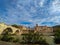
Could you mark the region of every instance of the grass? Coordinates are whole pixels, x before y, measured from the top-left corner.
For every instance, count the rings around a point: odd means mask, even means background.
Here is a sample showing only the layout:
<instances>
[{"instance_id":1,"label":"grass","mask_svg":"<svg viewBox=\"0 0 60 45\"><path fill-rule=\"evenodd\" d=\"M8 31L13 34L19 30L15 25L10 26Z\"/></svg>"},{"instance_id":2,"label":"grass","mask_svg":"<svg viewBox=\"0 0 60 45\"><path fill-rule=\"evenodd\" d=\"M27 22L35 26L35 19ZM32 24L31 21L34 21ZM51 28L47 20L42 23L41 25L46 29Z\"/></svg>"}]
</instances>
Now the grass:
<instances>
[{"instance_id":1,"label":"grass","mask_svg":"<svg viewBox=\"0 0 60 45\"><path fill-rule=\"evenodd\" d=\"M39 44L21 44L17 43L9 42L0 41L0 45L41 45Z\"/></svg>"},{"instance_id":2,"label":"grass","mask_svg":"<svg viewBox=\"0 0 60 45\"><path fill-rule=\"evenodd\" d=\"M50 36L44 36L44 38L45 38L47 43L50 45L56 45L54 43L54 39Z\"/></svg>"},{"instance_id":3,"label":"grass","mask_svg":"<svg viewBox=\"0 0 60 45\"><path fill-rule=\"evenodd\" d=\"M21 44L10 42L8 42L0 41L0 45L19 45Z\"/></svg>"}]
</instances>

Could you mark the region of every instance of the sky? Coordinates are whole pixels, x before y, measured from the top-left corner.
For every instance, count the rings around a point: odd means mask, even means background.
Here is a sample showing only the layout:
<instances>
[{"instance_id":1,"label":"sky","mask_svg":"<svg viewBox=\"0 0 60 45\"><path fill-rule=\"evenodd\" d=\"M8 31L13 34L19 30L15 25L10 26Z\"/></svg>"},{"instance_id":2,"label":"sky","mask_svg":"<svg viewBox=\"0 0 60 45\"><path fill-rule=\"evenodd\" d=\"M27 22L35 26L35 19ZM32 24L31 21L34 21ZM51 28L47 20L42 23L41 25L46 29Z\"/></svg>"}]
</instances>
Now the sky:
<instances>
[{"instance_id":1,"label":"sky","mask_svg":"<svg viewBox=\"0 0 60 45\"><path fill-rule=\"evenodd\" d=\"M37 24L40 25L45 25L49 26L60 25L60 0L0 0L0 22L2 22L8 24L16 24L28 26L33 26Z\"/></svg>"}]
</instances>

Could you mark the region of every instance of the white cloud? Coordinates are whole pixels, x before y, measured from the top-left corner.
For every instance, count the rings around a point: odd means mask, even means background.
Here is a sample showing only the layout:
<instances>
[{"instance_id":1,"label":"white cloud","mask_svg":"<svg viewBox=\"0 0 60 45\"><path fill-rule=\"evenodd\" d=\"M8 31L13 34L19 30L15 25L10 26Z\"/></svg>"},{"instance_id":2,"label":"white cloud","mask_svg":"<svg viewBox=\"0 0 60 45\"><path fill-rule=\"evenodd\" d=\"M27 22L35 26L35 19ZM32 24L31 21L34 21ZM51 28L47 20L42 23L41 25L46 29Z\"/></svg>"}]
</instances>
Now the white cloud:
<instances>
[{"instance_id":1,"label":"white cloud","mask_svg":"<svg viewBox=\"0 0 60 45\"><path fill-rule=\"evenodd\" d=\"M54 0L51 5L50 8L51 13L60 13L60 0Z\"/></svg>"},{"instance_id":2,"label":"white cloud","mask_svg":"<svg viewBox=\"0 0 60 45\"><path fill-rule=\"evenodd\" d=\"M53 17L49 17L42 20L41 23L45 22L49 22L47 23L52 22L56 24L54 25L59 24L60 24L60 16L55 16Z\"/></svg>"},{"instance_id":3,"label":"white cloud","mask_svg":"<svg viewBox=\"0 0 60 45\"><path fill-rule=\"evenodd\" d=\"M40 7L43 7L44 5L45 0L41 0L39 3Z\"/></svg>"},{"instance_id":4,"label":"white cloud","mask_svg":"<svg viewBox=\"0 0 60 45\"><path fill-rule=\"evenodd\" d=\"M1 22L3 20L5 22L9 24L14 24L15 22L16 24L20 24L20 22L27 21L27 22L31 22L32 24L30 24L30 27L31 25L39 24L39 25L42 25L43 22L54 22L54 23L60 24L59 22L60 22L59 18L60 19L60 16L58 16L56 15L53 17L52 16L48 16L48 12L46 13L46 11L45 10L47 10L46 8L43 9L43 8L42 8L42 10L40 10L40 7L43 7L44 6L45 0L41 0L41 1L40 0L37 2L37 0L33 0L34 3L33 2L34 6L32 6L30 5L31 2L30 1L32 1L32 0L29 0L28 1L26 0L27 1L17 0L17 2L14 3L16 5L15 7L9 6L7 7L7 9L8 10L6 14L9 16L5 16L5 19L4 18L1 18L2 19ZM48 8L50 11L49 13L51 13L53 15L53 13L55 13L55 12L60 12L60 3L59 0L56 0L52 2L52 4L50 5L50 8ZM25 6L29 7L29 11L27 11L27 9L24 7ZM27 25L28 26L28 24L22 24L22 25ZM41 18L41 17L45 17L46 16L46 18ZM40 16L41 13L43 14ZM50 25L50 24L47 24L47 25ZM37 13L39 12L40 14ZM31 15L30 13L32 13ZM34 16L36 16L34 17ZM37 17L35 18L35 17ZM41 12L40 12L41 11ZM50 14L49 14L50 15ZM46 15L47 15L47 16Z\"/></svg>"},{"instance_id":5,"label":"white cloud","mask_svg":"<svg viewBox=\"0 0 60 45\"><path fill-rule=\"evenodd\" d=\"M59 23L60 16L58 19L58 16L53 17L55 18L51 17L53 18L50 17L41 19L37 18L36 19L30 18L35 15L30 15L30 14L23 6L19 5L19 4L18 2L16 9L10 7L8 10L7 15L8 13L9 17L8 15L6 20L12 24L14 23L18 23L20 21L26 21L30 22L34 25L37 24L41 25L41 23L46 22L50 22ZM30 11L34 13L35 11L36 13L36 9L33 7L32 6ZM38 14L37 16L39 17ZM20 13L20 11L21 11L21 12ZM9 20L8 21L8 19L9 19ZM28 27L28 24L27 25Z\"/></svg>"}]
</instances>

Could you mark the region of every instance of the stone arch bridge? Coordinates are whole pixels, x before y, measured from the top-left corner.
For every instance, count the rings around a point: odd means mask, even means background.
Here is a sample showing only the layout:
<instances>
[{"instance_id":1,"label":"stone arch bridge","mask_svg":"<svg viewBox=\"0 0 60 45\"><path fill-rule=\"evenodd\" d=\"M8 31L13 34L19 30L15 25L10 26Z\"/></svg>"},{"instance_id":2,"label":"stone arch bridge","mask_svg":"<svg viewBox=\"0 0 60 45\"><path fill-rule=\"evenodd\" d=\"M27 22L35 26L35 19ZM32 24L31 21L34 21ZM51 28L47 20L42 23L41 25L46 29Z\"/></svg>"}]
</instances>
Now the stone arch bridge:
<instances>
[{"instance_id":1,"label":"stone arch bridge","mask_svg":"<svg viewBox=\"0 0 60 45\"><path fill-rule=\"evenodd\" d=\"M9 30L7 29L11 29L9 31L13 30L12 31L12 34L16 33L21 34L21 30L17 28L7 25L2 23L1 25L0 23L0 34L4 33L2 32Z\"/></svg>"}]
</instances>

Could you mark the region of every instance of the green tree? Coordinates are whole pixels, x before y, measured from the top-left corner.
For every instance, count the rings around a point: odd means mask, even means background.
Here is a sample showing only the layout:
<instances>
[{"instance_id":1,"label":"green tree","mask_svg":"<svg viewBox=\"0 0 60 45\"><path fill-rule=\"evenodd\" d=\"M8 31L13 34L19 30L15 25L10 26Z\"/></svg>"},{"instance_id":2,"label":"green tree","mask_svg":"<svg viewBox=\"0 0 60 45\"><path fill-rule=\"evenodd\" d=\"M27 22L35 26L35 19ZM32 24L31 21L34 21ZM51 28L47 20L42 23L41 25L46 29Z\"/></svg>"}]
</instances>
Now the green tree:
<instances>
[{"instance_id":1,"label":"green tree","mask_svg":"<svg viewBox=\"0 0 60 45\"><path fill-rule=\"evenodd\" d=\"M34 43L39 44L43 44L46 45L44 44L48 45L47 44L45 40L44 38L43 40L43 36L37 32L38 33L30 32L28 34L24 34L22 39L23 41L23 43L31 43L36 44Z\"/></svg>"},{"instance_id":2,"label":"green tree","mask_svg":"<svg viewBox=\"0 0 60 45\"><path fill-rule=\"evenodd\" d=\"M11 33L10 35L8 31L7 31L2 35L4 36L0 39L3 41L10 41L14 38L12 36L11 38Z\"/></svg>"},{"instance_id":3,"label":"green tree","mask_svg":"<svg viewBox=\"0 0 60 45\"><path fill-rule=\"evenodd\" d=\"M60 43L60 30L56 30L55 33L55 39L54 37L55 43Z\"/></svg>"},{"instance_id":4,"label":"green tree","mask_svg":"<svg viewBox=\"0 0 60 45\"><path fill-rule=\"evenodd\" d=\"M1 40L3 41L12 42L19 42L19 39L13 36L12 35L11 33L13 32L11 28L7 28L3 31Z\"/></svg>"},{"instance_id":5,"label":"green tree","mask_svg":"<svg viewBox=\"0 0 60 45\"><path fill-rule=\"evenodd\" d=\"M14 24L10 26L12 26L18 28L20 27L16 24Z\"/></svg>"}]
</instances>

